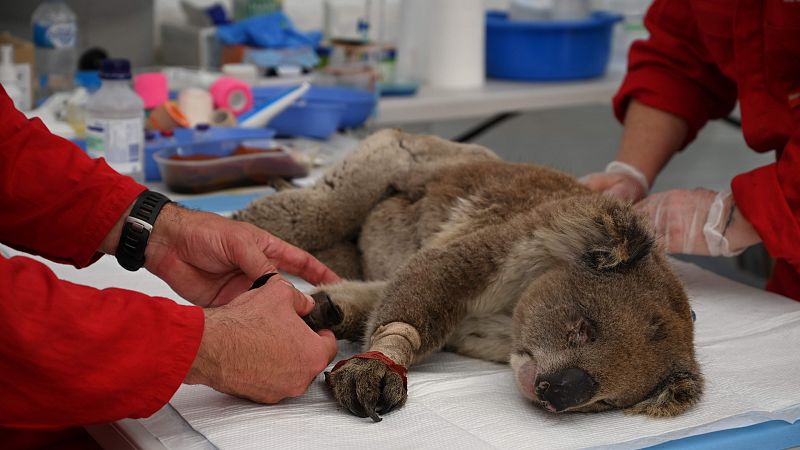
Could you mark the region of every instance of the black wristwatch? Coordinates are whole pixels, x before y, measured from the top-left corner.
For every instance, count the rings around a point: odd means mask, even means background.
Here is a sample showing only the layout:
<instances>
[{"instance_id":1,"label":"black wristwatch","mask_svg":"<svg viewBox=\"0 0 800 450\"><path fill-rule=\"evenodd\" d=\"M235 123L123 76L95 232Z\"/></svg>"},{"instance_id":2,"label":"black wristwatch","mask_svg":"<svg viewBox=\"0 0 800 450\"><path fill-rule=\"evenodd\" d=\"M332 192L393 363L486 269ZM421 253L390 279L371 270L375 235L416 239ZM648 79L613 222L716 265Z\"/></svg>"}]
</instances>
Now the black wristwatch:
<instances>
[{"instance_id":1,"label":"black wristwatch","mask_svg":"<svg viewBox=\"0 0 800 450\"><path fill-rule=\"evenodd\" d=\"M123 227L115 255L117 260L122 267L130 271L137 271L145 264L145 249L154 224L158 215L165 204L169 203L170 199L159 193L147 190L141 193L138 197Z\"/></svg>"}]
</instances>

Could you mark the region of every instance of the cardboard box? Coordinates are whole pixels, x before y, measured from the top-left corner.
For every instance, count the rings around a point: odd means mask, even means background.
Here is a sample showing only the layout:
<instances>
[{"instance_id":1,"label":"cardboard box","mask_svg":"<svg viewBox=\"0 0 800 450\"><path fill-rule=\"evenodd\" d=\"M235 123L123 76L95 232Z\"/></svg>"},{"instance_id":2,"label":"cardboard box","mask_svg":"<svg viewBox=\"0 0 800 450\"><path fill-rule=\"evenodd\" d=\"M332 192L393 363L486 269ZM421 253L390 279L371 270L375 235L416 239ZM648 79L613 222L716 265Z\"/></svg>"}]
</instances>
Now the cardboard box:
<instances>
[{"instance_id":1,"label":"cardboard box","mask_svg":"<svg viewBox=\"0 0 800 450\"><path fill-rule=\"evenodd\" d=\"M32 42L17 37L7 32L2 32L0 35L0 45L4 45L9 44L13 46L14 52L14 62L16 67L18 79L20 80L20 86L25 96L24 102L20 107L24 110L31 110L33 102L33 75L35 67L35 63L34 46Z\"/></svg>"}]
</instances>

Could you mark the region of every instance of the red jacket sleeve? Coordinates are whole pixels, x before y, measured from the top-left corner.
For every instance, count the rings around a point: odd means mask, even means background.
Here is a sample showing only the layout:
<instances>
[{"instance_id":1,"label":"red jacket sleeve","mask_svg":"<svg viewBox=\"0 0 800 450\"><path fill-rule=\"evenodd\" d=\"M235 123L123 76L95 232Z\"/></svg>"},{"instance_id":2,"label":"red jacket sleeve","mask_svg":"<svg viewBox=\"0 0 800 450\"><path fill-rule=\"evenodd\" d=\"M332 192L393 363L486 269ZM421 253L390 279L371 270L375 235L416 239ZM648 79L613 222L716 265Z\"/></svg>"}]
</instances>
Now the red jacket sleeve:
<instances>
[{"instance_id":1,"label":"red jacket sleeve","mask_svg":"<svg viewBox=\"0 0 800 450\"><path fill-rule=\"evenodd\" d=\"M800 129L798 129L784 149L779 154L777 162L737 176L732 180L732 190L737 206L758 232L770 255L779 260L769 286L772 291L800 300L800 177Z\"/></svg>"},{"instance_id":2,"label":"red jacket sleeve","mask_svg":"<svg viewBox=\"0 0 800 450\"><path fill-rule=\"evenodd\" d=\"M50 133L38 119L29 120L15 108L4 90L0 86L0 241L19 250L40 255L57 262L69 263L77 267L86 266L98 257L96 250L106 235L127 208L145 188L129 177L125 177L112 170L103 159L92 159L71 142Z\"/></svg>"},{"instance_id":3,"label":"red jacket sleeve","mask_svg":"<svg viewBox=\"0 0 800 450\"><path fill-rule=\"evenodd\" d=\"M186 375L198 349L203 330L203 314L201 308L181 306L171 301L120 289L99 290L58 280L46 266L25 257L0 258L0 427L33 428L56 428L112 421L126 417L142 417L150 415L167 402ZM111 170L102 160L91 160L74 145L49 133L38 120L29 121L15 109L0 86L0 241L20 249L81 267L97 259L96 248L143 187Z\"/></svg>"},{"instance_id":4,"label":"red jacket sleeve","mask_svg":"<svg viewBox=\"0 0 800 450\"><path fill-rule=\"evenodd\" d=\"M110 422L128 417L134 418L147 417L167 403L187 374L196 354L202 334L204 317L201 308L179 305L169 300L120 289L99 290L60 280L43 264L26 257L0 258L0 360L0 427L46 429Z\"/></svg>"},{"instance_id":5,"label":"red jacket sleeve","mask_svg":"<svg viewBox=\"0 0 800 450\"><path fill-rule=\"evenodd\" d=\"M689 130L685 144L690 143L708 120L723 117L731 111L736 101L736 85L719 71L705 47L697 26L689 0L655 0L645 18L645 25L651 36L646 40L636 41L631 47L629 54L628 71L619 91L613 101L615 115L623 123L629 102L633 99L647 105L683 118L687 122Z\"/></svg>"}]
</instances>

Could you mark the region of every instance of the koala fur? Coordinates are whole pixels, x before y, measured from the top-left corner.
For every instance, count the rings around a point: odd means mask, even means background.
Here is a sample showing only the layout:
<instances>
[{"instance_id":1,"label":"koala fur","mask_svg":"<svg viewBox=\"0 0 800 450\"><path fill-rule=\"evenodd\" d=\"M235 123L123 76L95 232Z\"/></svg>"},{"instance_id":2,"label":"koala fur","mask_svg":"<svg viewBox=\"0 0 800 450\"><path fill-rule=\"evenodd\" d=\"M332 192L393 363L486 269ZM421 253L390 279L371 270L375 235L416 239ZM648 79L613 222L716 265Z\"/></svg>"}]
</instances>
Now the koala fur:
<instances>
[{"instance_id":1,"label":"koala fur","mask_svg":"<svg viewBox=\"0 0 800 450\"><path fill-rule=\"evenodd\" d=\"M657 416L671 416L683 412L698 401L704 385L694 353L692 316L685 291L662 254L655 249L653 233L630 206L591 192L569 175L542 166L501 162L489 149L386 129L369 137L310 188L283 191L260 199L235 215L236 219L250 222L312 253L348 280L319 288L341 309L343 321L332 328L338 337L363 342L365 351L378 351L405 368L442 349L485 360L510 363L521 393L549 411L595 412L614 409ZM337 401L355 415L375 418L406 402L407 392L401 376L379 360L354 358L327 375Z\"/></svg>"}]
</instances>

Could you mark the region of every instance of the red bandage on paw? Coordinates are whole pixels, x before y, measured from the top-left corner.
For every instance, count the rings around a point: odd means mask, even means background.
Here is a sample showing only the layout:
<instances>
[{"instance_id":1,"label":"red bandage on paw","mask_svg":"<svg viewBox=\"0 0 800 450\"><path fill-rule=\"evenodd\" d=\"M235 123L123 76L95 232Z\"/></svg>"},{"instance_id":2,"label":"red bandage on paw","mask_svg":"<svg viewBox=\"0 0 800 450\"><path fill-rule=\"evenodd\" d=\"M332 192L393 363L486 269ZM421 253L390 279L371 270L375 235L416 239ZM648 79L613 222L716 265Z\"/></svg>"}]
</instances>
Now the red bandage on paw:
<instances>
[{"instance_id":1,"label":"red bandage on paw","mask_svg":"<svg viewBox=\"0 0 800 450\"><path fill-rule=\"evenodd\" d=\"M392 371L401 376L405 388L407 389L407 369L403 366L396 363L381 352L376 351L372 351L355 355L350 358L339 361L330 372L325 374L326 381L330 386L329 377L329 373L333 373L342 367L346 363L352 359L372 359L377 360L383 363Z\"/></svg>"}]
</instances>

